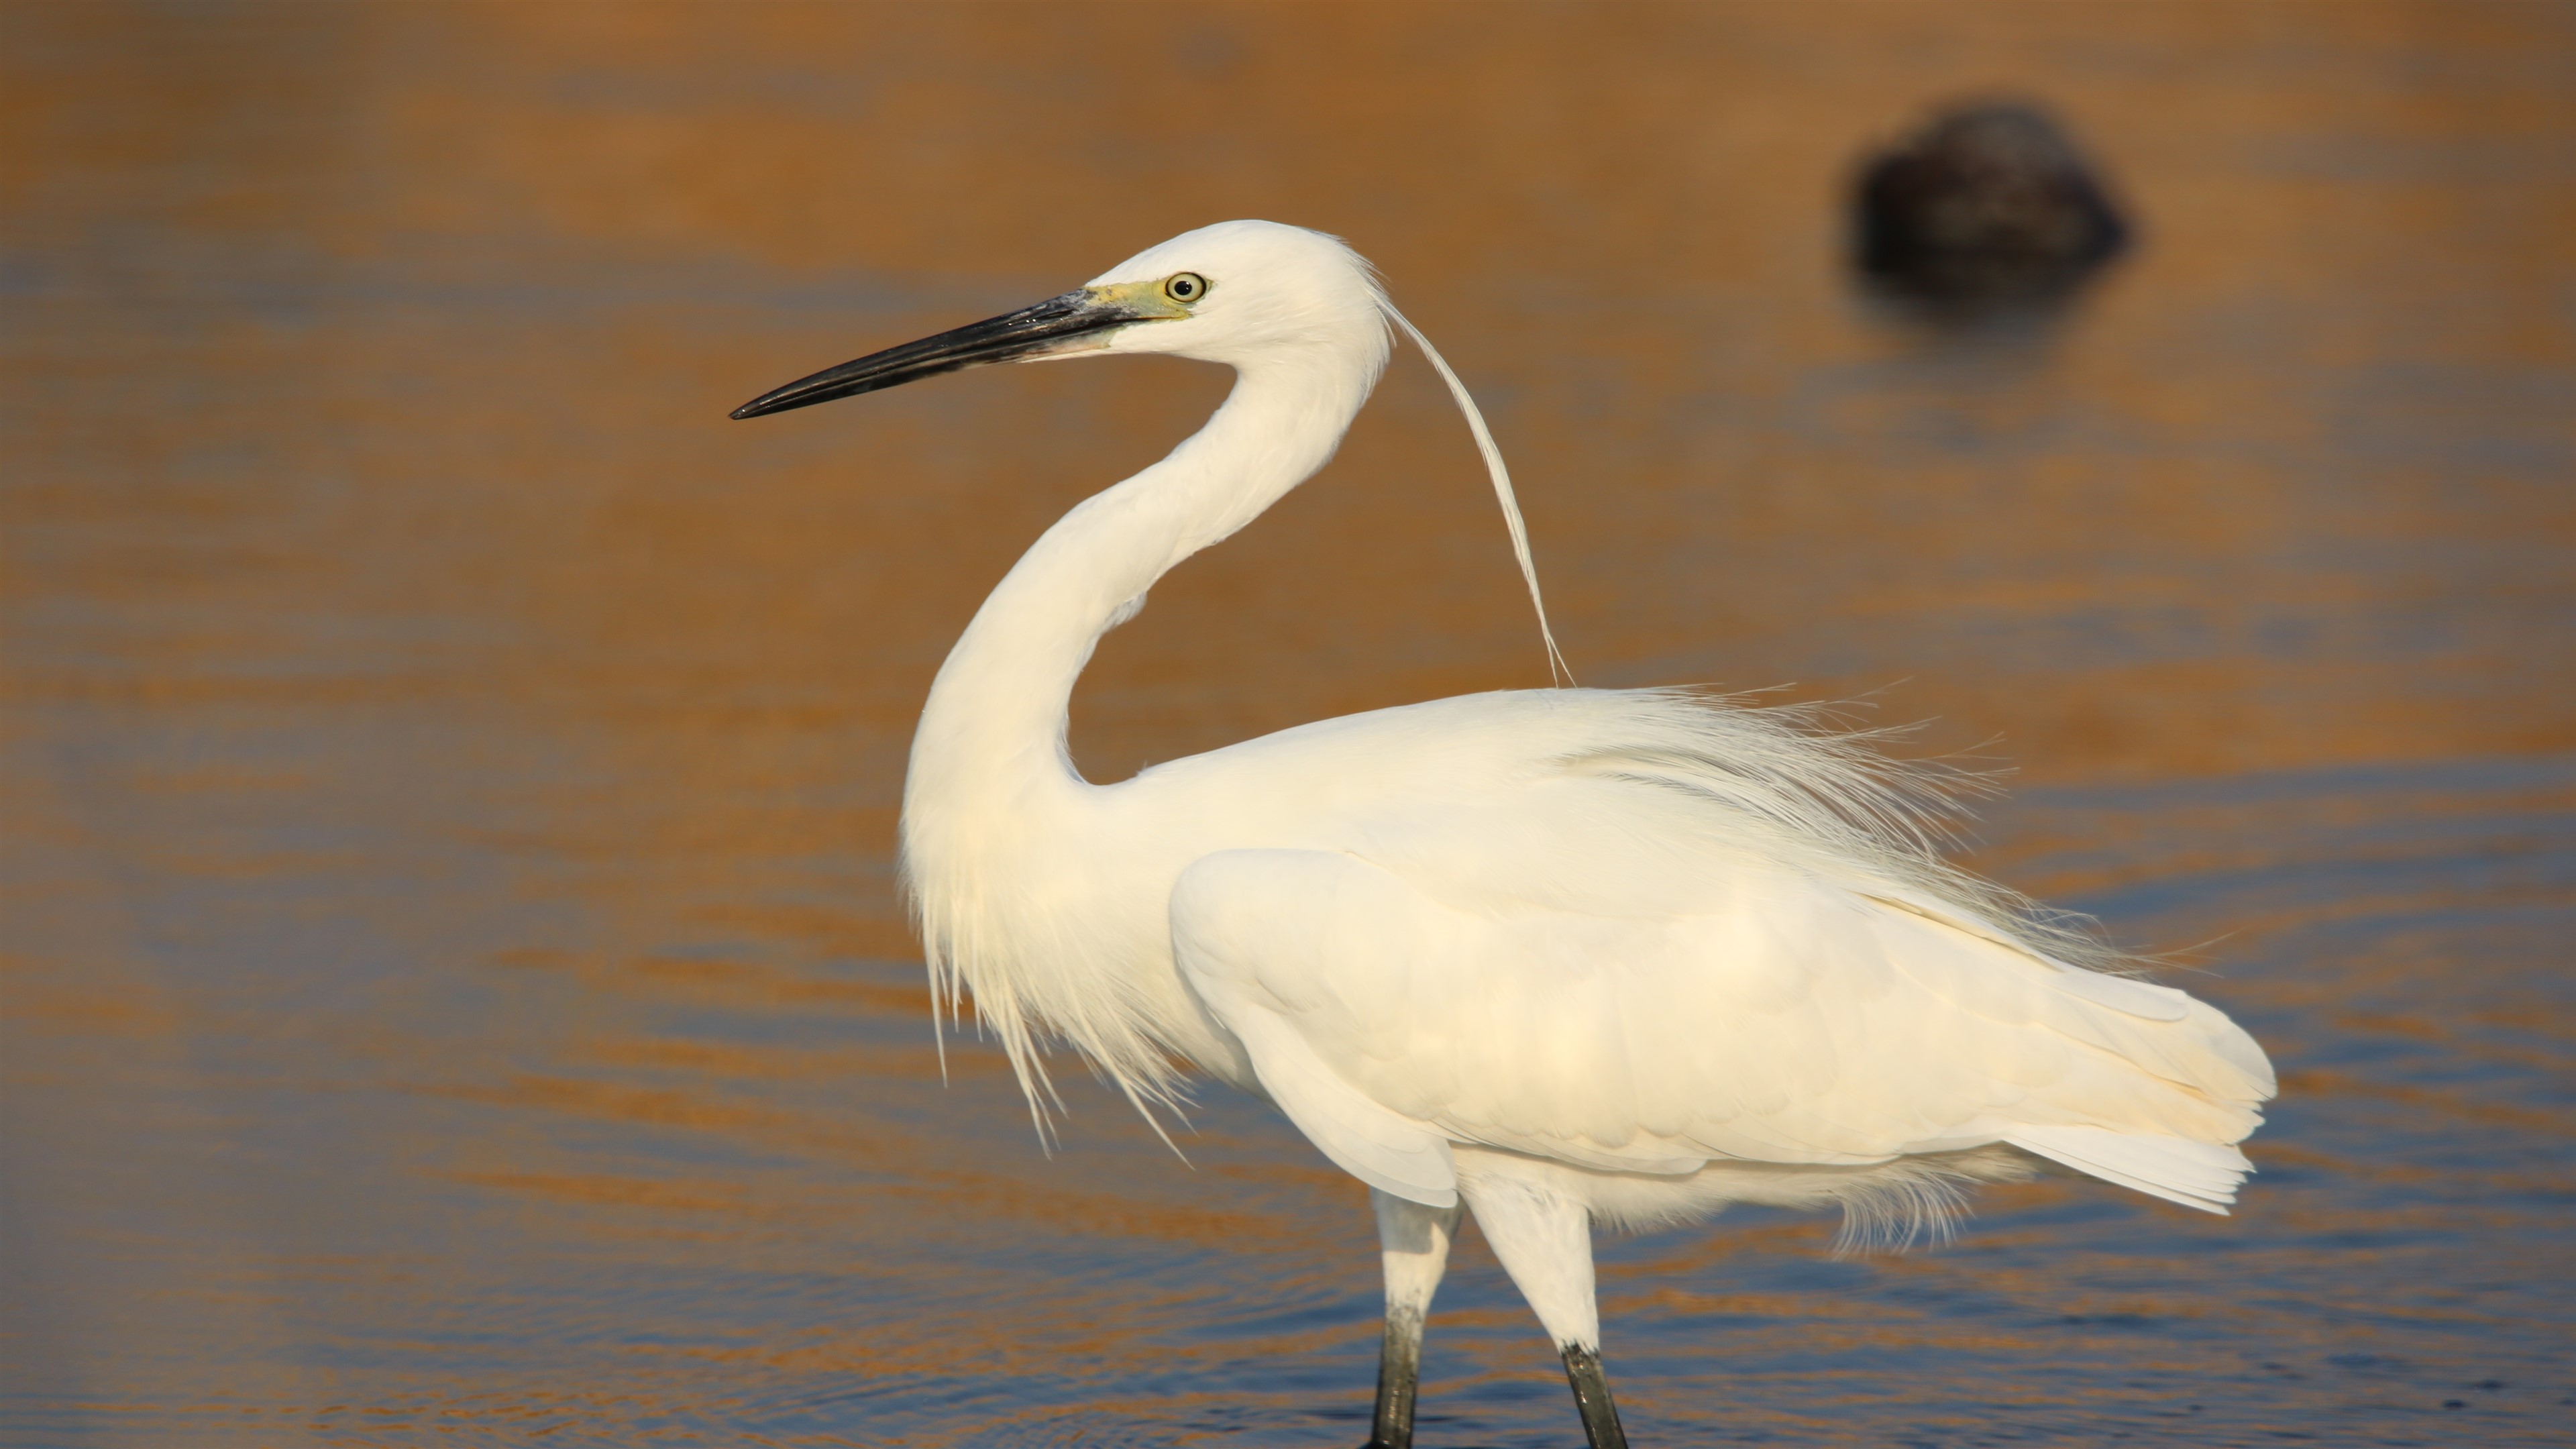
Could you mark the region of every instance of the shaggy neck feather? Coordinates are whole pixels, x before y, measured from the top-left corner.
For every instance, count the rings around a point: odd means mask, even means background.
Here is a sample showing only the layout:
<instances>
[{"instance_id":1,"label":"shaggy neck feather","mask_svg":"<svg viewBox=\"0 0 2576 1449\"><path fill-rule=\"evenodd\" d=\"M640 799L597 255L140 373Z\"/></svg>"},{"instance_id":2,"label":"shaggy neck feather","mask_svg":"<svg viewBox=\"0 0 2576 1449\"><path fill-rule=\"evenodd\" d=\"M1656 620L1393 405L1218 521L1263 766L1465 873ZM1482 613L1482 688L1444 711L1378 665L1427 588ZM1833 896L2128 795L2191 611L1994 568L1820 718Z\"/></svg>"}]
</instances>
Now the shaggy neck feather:
<instances>
[{"instance_id":1,"label":"shaggy neck feather","mask_svg":"<svg viewBox=\"0 0 2576 1449\"><path fill-rule=\"evenodd\" d=\"M937 675L916 733L904 800L903 861L942 1008L953 1012L963 987L972 991L980 1018L1001 1037L1026 1085L1044 1083L1033 1057L1037 1032L1062 1034L1121 1077L1132 1071L1150 1085L1168 1077L1160 1052L1172 1043L1154 967L1168 967L1083 889L1083 858L1103 789L1081 780L1065 747L1070 693L1101 636L1140 608L1145 591L1176 563L1238 530L1326 463L1369 390L1375 369L1321 346L1307 356L1274 354L1240 368L1236 385L1206 426L1155 465L1075 507L1032 546L984 603Z\"/></svg>"}]
</instances>

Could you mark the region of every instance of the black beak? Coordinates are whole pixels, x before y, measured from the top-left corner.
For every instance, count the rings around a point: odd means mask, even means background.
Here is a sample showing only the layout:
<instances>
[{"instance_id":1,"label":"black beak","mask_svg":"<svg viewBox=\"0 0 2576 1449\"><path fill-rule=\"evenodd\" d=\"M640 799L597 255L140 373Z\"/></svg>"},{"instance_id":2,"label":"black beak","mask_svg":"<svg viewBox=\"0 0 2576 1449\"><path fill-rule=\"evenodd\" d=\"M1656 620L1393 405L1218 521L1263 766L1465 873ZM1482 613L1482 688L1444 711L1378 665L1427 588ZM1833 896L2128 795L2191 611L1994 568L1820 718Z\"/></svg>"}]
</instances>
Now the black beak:
<instances>
[{"instance_id":1,"label":"black beak","mask_svg":"<svg viewBox=\"0 0 2576 1449\"><path fill-rule=\"evenodd\" d=\"M1067 349L1067 341L1147 318L1147 314L1084 289L1073 291L1002 316L971 324L844 363L772 390L735 409L729 417L740 421L897 386L914 380L988 364L1024 360Z\"/></svg>"}]
</instances>

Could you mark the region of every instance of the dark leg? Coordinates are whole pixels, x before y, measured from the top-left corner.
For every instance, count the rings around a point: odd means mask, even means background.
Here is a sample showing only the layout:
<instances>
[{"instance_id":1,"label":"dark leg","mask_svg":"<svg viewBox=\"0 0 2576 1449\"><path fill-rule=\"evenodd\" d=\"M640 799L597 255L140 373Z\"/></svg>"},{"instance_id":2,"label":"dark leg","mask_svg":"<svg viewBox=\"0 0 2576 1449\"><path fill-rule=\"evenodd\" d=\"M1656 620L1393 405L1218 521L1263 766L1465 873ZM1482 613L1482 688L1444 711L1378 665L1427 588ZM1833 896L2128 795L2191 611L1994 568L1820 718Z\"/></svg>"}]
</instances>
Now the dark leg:
<instances>
[{"instance_id":1,"label":"dark leg","mask_svg":"<svg viewBox=\"0 0 2576 1449\"><path fill-rule=\"evenodd\" d=\"M1627 1443L1597 1351L1577 1344L1564 1347L1562 1357L1591 1449L1627 1449Z\"/></svg>"},{"instance_id":2,"label":"dark leg","mask_svg":"<svg viewBox=\"0 0 2576 1449\"><path fill-rule=\"evenodd\" d=\"M1626 1440L1602 1369L1588 1205L1564 1196L1550 1176L1514 1165L1520 1159L1479 1153L1471 1176L1467 1158L1460 1159L1460 1185L1499 1261L1527 1299L1562 1357L1591 1449L1626 1449Z\"/></svg>"},{"instance_id":3,"label":"dark leg","mask_svg":"<svg viewBox=\"0 0 2576 1449\"><path fill-rule=\"evenodd\" d=\"M1424 1321L1419 1311L1391 1310L1385 1320L1372 1435L1365 1449L1410 1449L1412 1442Z\"/></svg>"},{"instance_id":4,"label":"dark leg","mask_svg":"<svg viewBox=\"0 0 2576 1449\"><path fill-rule=\"evenodd\" d=\"M1379 1228L1386 1285L1386 1310L1372 1436L1366 1449L1409 1449L1412 1440L1426 1312L1442 1274L1462 1208L1432 1209L1373 1189L1371 1195Z\"/></svg>"}]
</instances>

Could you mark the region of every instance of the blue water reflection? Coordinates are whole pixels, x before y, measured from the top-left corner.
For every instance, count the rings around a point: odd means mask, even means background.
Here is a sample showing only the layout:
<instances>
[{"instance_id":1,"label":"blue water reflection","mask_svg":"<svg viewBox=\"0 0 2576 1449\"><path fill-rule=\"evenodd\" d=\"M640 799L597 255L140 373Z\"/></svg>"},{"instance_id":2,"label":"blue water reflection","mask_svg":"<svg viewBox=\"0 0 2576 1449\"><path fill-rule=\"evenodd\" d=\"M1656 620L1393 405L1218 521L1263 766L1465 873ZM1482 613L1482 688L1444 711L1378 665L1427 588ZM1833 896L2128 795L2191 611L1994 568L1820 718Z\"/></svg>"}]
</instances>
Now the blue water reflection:
<instances>
[{"instance_id":1,"label":"blue water reflection","mask_svg":"<svg viewBox=\"0 0 2576 1449\"><path fill-rule=\"evenodd\" d=\"M1959 1243L1901 1258L1833 1259L1828 1222L1762 1210L1602 1246L1601 1295L1624 1408L1641 1444L2562 1443L2576 1397L2570 1300L2576 811L2569 254L2535 200L2568 171L2567 28L2545 7L2300 9L1499 9L1471 36L1439 9L1198 10L1176 40L1157 9L91 7L10 10L0 60L23 127L5 265L0 927L9 954L0 1035L0 1439L32 1445L1357 1443L1374 1370L1378 1284L1364 1196L1261 1104L1211 1090L1173 1155L1073 1071L1064 1143L1045 1155L999 1055L968 1033L935 1045L888 858L905 743L931 669L1008 558L1083 491L1162 450L1223 387L1183 368L1035 369L752 437L720 414L776 377L1050 291L1180 226L1255 211L1350 231L1469 374L1512 451L1567 642L1588 683L1711 680L1851 698L2029 771L1981 825L1979 864L2156 950L2272 1048L2285 1084L2241 1212L2212 1220L2062 1177L1988 1191ZM1108 641L1077 705L1076 746L1099 774L1334 711L1535 680L1537 659L1480 479L1435 384L1400 366L1328 478L1158 590L1155 609ZM1905 107L2003 76L2061 90L2144 209L2149 244L2073 313L2028 332L1942 341L1871 314L1835 271L1831 178ZM1432 1323L1421 1442L1499 1447L1567 1442L1565 1392L1527 1310L1471 1233Z\"/></svg>"}]
</instances>

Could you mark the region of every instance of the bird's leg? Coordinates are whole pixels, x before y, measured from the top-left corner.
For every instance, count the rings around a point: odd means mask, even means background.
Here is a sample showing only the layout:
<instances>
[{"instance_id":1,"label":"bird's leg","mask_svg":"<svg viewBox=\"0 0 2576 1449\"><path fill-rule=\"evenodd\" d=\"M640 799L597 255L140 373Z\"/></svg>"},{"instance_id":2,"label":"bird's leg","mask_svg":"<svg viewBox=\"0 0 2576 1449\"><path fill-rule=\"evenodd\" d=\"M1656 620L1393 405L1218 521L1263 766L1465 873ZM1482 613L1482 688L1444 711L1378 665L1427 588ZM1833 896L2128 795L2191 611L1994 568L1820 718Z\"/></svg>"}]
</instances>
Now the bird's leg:
<instances>
[{"instance_id":1,"label":"bird's leg","mask_svg":"<svg viewBox=\"0 0 2576 1449\"><path fill-rule=\"evenodd\" d=\"M1417 1403L1420 1355L1425 1318L1419 1311L1390 1309L1385 1317L1371 1437L1364 1449L1410 1449Z\"/></svg>"},{"instance_id":2,"label":"bird's leg","mask_svg":"<svg viewBox=\"0 0 2576 1449\"><path fill-rule=\"evenodd\" d=\"M1429 1303L1444 1271L1461 1208L1431 1208L1372 1189L1385 1273L1386 1311L1372 1433L1366 1449L1410 1449L1418 1387L1421 1342Z\"/></svg>"},{"instance_id":3,"label":"bird's leg","mask_svg":"<svg viewBox=\"0 0 2576 1449\"><path fill-rule=\"evenodd\" d=\"M1627 1443L1597 1349L1577 1344L1563 1347L1561 1354L1591 1449L1627 1449Z\"/></svg>"},{"instance_id":4,"label":"bird's leg","mask_svg":"<svg viewBox=\"0 0 2576 1449\"><path fill-rule=\"evenodd\" d=\"M1591 1449L1626 1449L1626 1440L1601 1365L1588 1206L1564 1196L1550 1169L1499 1154L1479 1154L1472 1169L1465 1159L1460 1162L1460 1186L1497 1258L1535 1311L1564 1362Z\"/></svg>"}]
</instances>

